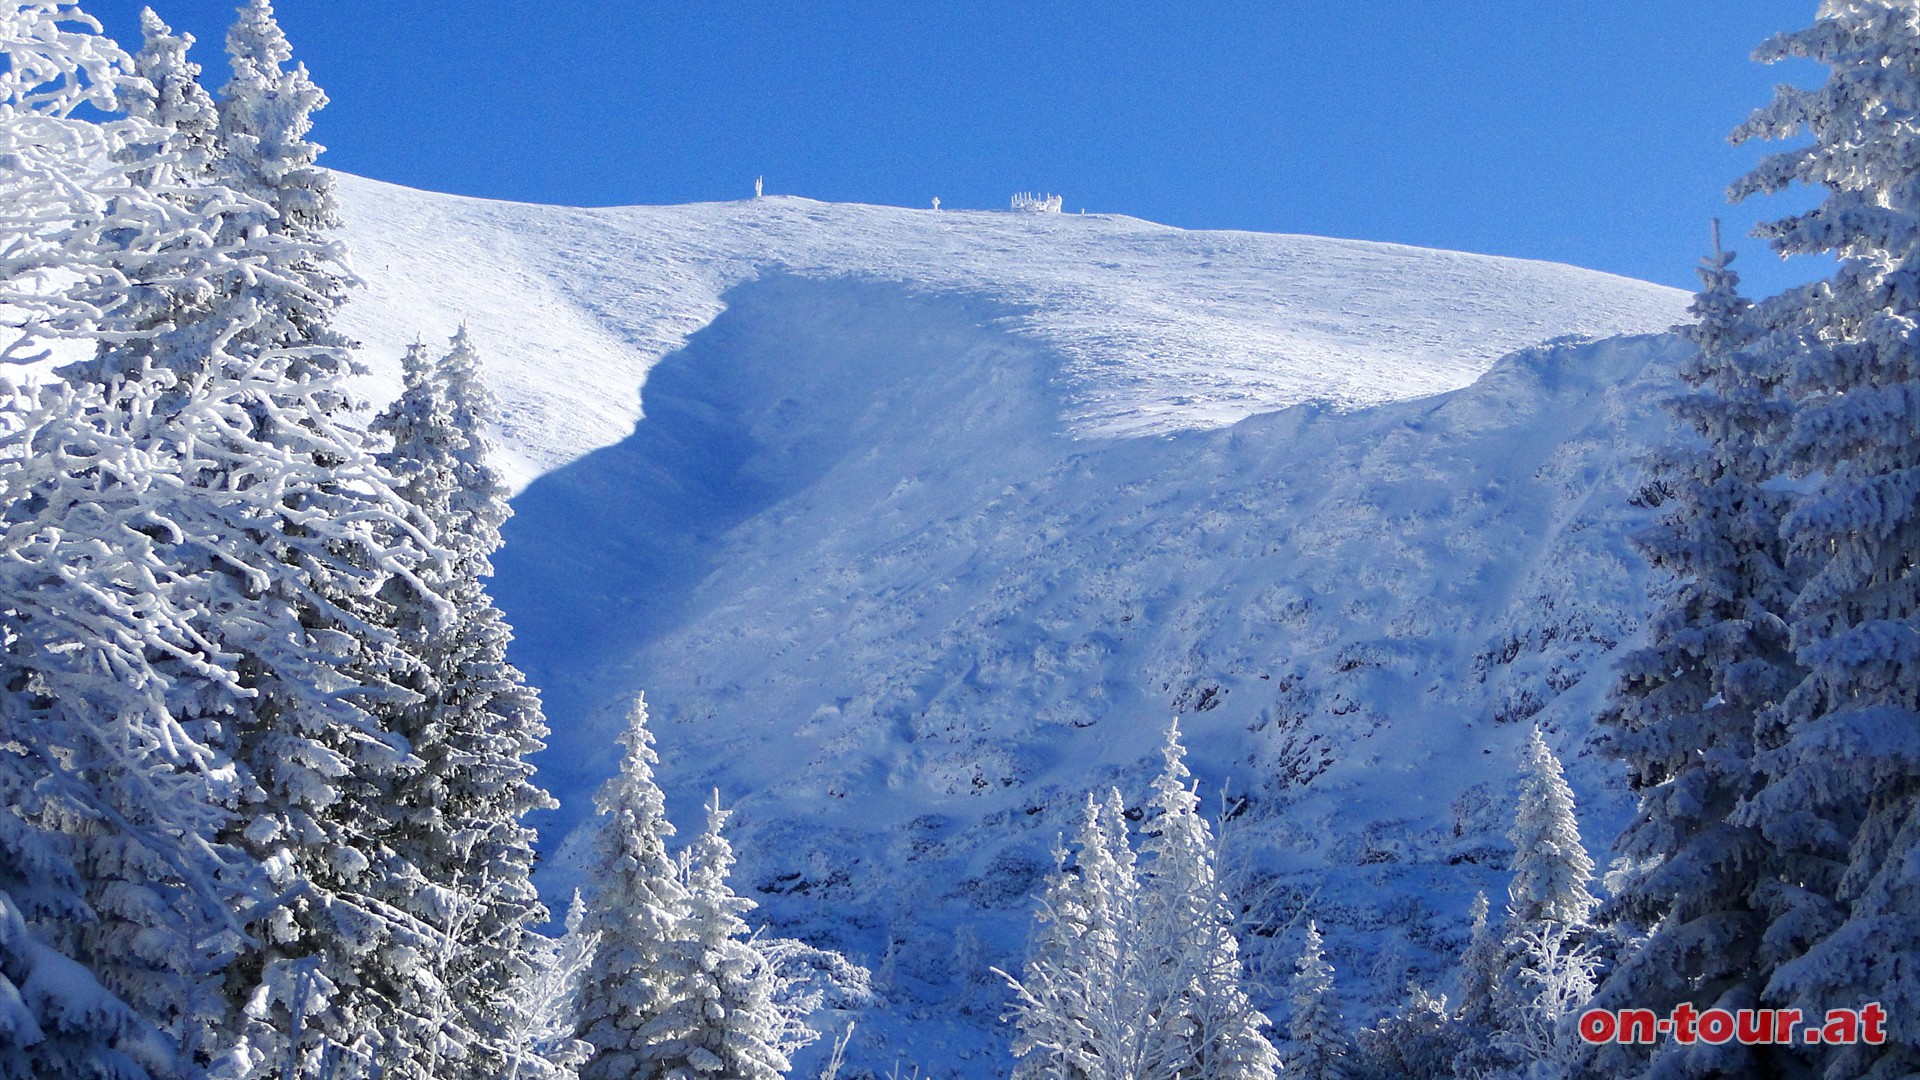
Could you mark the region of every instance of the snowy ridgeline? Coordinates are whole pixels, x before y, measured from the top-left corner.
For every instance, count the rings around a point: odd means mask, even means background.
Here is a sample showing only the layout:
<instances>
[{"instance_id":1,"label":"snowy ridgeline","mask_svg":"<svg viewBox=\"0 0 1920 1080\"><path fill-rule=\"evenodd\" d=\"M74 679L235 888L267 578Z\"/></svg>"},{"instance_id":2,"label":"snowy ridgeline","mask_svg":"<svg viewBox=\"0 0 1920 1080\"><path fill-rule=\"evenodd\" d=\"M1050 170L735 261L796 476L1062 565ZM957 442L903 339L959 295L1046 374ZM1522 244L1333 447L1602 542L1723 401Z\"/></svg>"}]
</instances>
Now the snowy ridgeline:
<instances>
[{"instance_id":1,"label":"snowy ridgeline","mask_svg":"<svg viewBox=\"0 0 1920 1080\"><path fill-rule=\"evenodd\" d=\"M486 348L494 387L503 402L502 464L514 486L627 436L640 416L639 388L649 369L721 313L728 290L769 273L888 281L1000 302L1006 327L1057 352L1058 427L1082 438L1214 429L1258 413L1310 401L1348 408L1458 389L1506 353L1558 336L1662 332L1684 317L1685 295L1677 290L1561 265L1353 241L1234 232L1184 231L1126 217L924 211L777 198L679 206L584 209L523 205L432 194L341 174L339 195L355 268L367 282L340 317L376 374L362 388L371 400L388 400L398 386L398 359L417 334L446 335L464 321Z\"/></svg>"}]
</instances>

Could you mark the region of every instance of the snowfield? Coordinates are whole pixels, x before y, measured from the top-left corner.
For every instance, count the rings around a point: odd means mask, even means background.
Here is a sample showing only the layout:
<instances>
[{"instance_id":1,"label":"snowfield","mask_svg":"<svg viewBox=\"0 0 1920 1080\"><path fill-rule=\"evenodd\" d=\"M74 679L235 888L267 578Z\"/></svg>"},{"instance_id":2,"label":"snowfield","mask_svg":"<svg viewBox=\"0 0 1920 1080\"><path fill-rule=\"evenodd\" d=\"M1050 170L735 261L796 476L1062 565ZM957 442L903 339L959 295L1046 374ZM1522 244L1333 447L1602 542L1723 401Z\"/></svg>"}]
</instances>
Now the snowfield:
<instances>
[{"instance_id":1,"label":"snowfield","mask_svg":"<svg viewBox=\"0 0 1920 1080\"><path fill-rule=\"evenodd\" d=\"M1000 302L1004 331L1043 344L1054 354L1060 430L1078 437L1138 435L1220 427L1255 414L1313 401L1347 409L1458 389L1512 350L1561 336L1599 337L1662 331L1682 317L1686 297L1672 289L1564 265L1317 237L1176 229L1122 216L926 210L823 203L788 197L676 206L581 209L496 202L429 193L342 174L339 194L356 267L366 281L340 323L367 346L361 355L376 372L368 394L385 401L398 388L399 355L416 334L443 337L463 320L492 355L498 390L509 410L502 435L517 484L625 437L642 414L638 389L653 366L721 314L731 288L766 276L881 281Z\"/></svg>"},{"instance_id":2,"label":"snowfield","mask_svg":"<svg viewBox=\"0 0 1920 1080\"><path fill-rule=\"evenodd\" d=\"M1168 720L1180 715L1204 798L1245 797L1228 831L1259 1004L1271 1004L1307 914L1323 927L1352 1023L1369 1022L1412 974L1443 983L1474 889L1503 890L1516 752L1532 722L1544 723L1584 803L1587 843L1603 858L1625 803L1584 743L1610 658L1638 632L1649 581L1625 538L1651 511L1636 459L1668 433L1658 404L1685 345L1661 332L1684 317L1684 293L1571 267L1351 241L1177 230L1122 217L913 210L784 199L589 211L477 201L340 178L360 289L341 326L366 343L370 398L390 397L404 343L468 323L504 408L500 447L520 491L494 588L555 730L541 775L566 805L545 822L549 899L574 885L573 852L631 694L647 692L672 816L689 833L711 788L736 808L737 883L779 928L874 966L887 1003L861 1020L849 1068L1005 1076L1004 994L986 968L1017 966L1032 894L1085 789L1114 783L1138 806Z\"/></svg>"}]
</instances>

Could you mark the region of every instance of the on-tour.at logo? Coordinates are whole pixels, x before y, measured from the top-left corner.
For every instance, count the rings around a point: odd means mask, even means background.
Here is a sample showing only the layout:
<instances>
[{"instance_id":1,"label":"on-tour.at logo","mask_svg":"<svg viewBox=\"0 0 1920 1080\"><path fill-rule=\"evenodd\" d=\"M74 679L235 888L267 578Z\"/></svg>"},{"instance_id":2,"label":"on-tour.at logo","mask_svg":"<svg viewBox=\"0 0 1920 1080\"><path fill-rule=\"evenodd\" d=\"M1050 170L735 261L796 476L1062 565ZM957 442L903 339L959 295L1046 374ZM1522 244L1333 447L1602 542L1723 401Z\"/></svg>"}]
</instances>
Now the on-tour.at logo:
<instances>
[{"instance_id":1,"label":"on-tour.at logo","mask_svg":"<svg viewBox=\"0 0 1920 1080\"><path fill-rule=\"evenodd\" d=\"M1733 1011L1717 1008L1697 1012L1690 1003L1678 1004L1666 1018L1649 1009L1589 1009L1580 1016L1578 1026L1580 1037L1587 1043L1651 1043L1664 1036L1684 1045L1699 1042L1718 1045L1733 1041L1748 1045L1775 1044L1819 1045L1846 1044L1881 1045L1886 1041L1884 1008L1877 1001L1857 1009L1841 1008L1829 1009L1821 1020L1808 1020L1799 1009L1744 1009Z\"/></svg>"}]
</instances>

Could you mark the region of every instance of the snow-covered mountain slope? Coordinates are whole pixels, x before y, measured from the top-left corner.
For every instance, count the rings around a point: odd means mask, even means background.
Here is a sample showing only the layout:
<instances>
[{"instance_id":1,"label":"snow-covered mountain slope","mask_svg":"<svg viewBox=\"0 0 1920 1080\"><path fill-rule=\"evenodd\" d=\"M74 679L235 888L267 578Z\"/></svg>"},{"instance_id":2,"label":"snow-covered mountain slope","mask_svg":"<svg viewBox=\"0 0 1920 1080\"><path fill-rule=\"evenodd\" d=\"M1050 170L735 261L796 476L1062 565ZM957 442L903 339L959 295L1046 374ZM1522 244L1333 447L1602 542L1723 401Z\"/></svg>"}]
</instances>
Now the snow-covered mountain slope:
<instances>
[{"instance_id":1,"label":"snow-covered mountain slope","mask_svg":"<svg viewBox=\"0 0 1920 1080\"><path fill-rule=\"evenodd\" d=\"M797 200L585 211L454 200L346 178L342 188L363 289L350 324L378 366L417 330L439 335L464 314L489 360L523 479L495 587L555 729L542 777L567 803L546 827L550 895L575 880L565 834L586 818L628 696L644 688L653 708L671 814L688 826L711 786L734 806L740 877L776 925L881 967L887 1004L853 1043L854 1071L914 1061L939 1074L1004 1075L1003 995L985 969L1016 964L1032 891L1083 790L1115 782L1137 804L1165 724L1179 714L1203 784L1247 797L1230 835L1256 972L1280 973L1295 943L1279 930L1305 911L1321 922L1360 1021L1413 971L1439 973L1474 889L1501 890L1514 755L1529 721L1547 724L1588 807L1589 844L1604 847L1623 805L1583 743L1610 654L1637 631L1648 582L1623 538L1647 513L1635 459L1666 432L1657 404L1683 346L1666 335L1529 345L1555 335L1658 331L1681 317L1681 293L1564 267L1312 238L1181 232L1130 220L829 206Z\"/></svg>"},{"instance_id":2,"label":"snow-covered mountain slope","mask_svg":"<svg viewBox=\"0 0 1920 1080\"><path fill-rule=\"evenodd\" d=\"M1053 350L1060 430L1080 437L1150 434L1214 427L1305 401L1351 408L1458 388L1514 349L1563 335L1605 336L1663 330L1681 316L1685 298L1674 290L1563 265L1316 237L1180 230L1121 216L925 210L823 203L786 197L681 206L580 209L494 202L433 194L343 175L339 191L356 266L366 281L342 320L377 374L368 394L382 400L398 387L398 356L415 335L443 336L464 320L494 359L494 378L509 409L504 428L518 483L625 437L642 414L638 389L648 369L720 313L727 289L772 273L809 278L862 278L999 300L1006 328Z\"/></svg>"}]
</instances>

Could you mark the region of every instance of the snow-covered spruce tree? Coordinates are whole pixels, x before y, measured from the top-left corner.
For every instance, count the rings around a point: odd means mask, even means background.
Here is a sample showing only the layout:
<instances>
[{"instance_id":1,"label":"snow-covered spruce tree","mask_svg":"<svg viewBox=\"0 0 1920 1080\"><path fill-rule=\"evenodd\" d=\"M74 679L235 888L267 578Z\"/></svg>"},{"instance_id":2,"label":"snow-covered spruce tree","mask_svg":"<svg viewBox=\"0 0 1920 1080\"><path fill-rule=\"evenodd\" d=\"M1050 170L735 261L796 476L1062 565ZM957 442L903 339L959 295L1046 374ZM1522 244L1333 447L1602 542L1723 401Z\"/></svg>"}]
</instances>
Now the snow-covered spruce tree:
<instances>
[{"instance_id":1,"label":"snow-covered spruce tree","mask_svg":"<svg viewBox=\"0 0 1920 1080\"><path fill-rule=\"evenodd\" d=\"M233 904L250 895L246 862L217 841L235 793L233 770L218 730L191 717L178 701L206 685L232 688L219 653L167 596L180 583L170 575L162 546L144 529L162 518L140 510L164 499L167 477L149 475L132 441L103 428L97 411L77 411L76 402L99 400L58 384L41 389L0 436L0 532L10 557L0 564L0 632L5 638L0 716L8 767L28 789L5 801L10 826L58 835L82 906L64 911L22 902L30 924L196 1058L207 1052L226 1013L219 987L221 967L240 935Z\"/></svg>"},{"instance_id":2,"label":"snow-covered spruce tree","mask_svg":"<svg viewBox=\"0 0 1920 1080\"><path fill-rule=\"evenodd\" d=\"M222 89L218 107L219 177L238 193L263 201L274 211L269 231L317 246L288 267L305 286L305 293L277 297L278 320L305 340L322 347L346 347L348 341L330 326L332 313L344 300L349 280L340 270L337 245L327 238L340 225L332 174L314 164L323 148L309 139L313 114L327 105L327 98L299 63L288 69L292 48L275 20L270 0L245 0L226 41L233 76ZM268 325L269 333L281 332L281 325Z\"/></svg>"},{"instance_id":3,"label":"snow-covered spruce tree","mask_svg":"<svg viewBox=\"0 0 1920 1080\"><path fill-rule=\"evenodd\" d=\"M1759 725L1797 680L1785 619L1794 591L1780 530L1789 496L1770 484L1786 417L1777 381L1781 363L1748 348L1760 329L1739 292L1732 254L1721 249L1716 222L1714 250L1699 269L1702 285L1691 310L1698 321L1681 329L1699 348L1680 370L1688 389L1667 405L1693 440L1658 457L1653 472L1671 495L1662 521L1635 539L1647 562L1678 581L1649 623L1647 645L1628 656L1602 721L1607 753L1626 764L1639 809L1617 843L1627 868L1616 880L1608 917L1650 933L1643 945L1616 966L1596 995L1597 1008L1651 1008L1663 1015L1681 1001L1733 1011L1758 1007L1770 971L1760 960L1767 921L1759 894L1782 870L1758 828L1734 822L1736 808L1757 789L1753 757ZM1649 1052L1661 1060L1660 1076L1731 1075L1763 1070L1760 1058L1784 1053L1771 1048L1666 1040L1649 1047L1621 1043L1595 1049L1595 1068L1614 1076L1639 1068Z\"/></svg>"},{"instance_id":4,"label":"snow-covered spruce tree","mask_svg":"<svg viewBox=\"0 0 1920 1080\"><path fill-rule=\"evenodd\" d=\"M605 819L596 838L586 921L569 936L585 934L592 955L579 982L576 1036L592 1048L578 1074L585 1080L689 1080L702 1075L763 1078L780 1073L793 1053L819 1037L804 1019L830 996L843 1008L871 1002L867 972L839 955L791 940L750 937L741 915L753 905L726 886L734 855L721 831L727 815L712 803L706 831L677 859L668 855L666 841L674 833L651 770L656 762L643 699L636 698L630 713L621 770L595 797Z\"/></svg>"},{"instance_id":5,"label":"snow-covered spruce tree","mask_svg":"<svg viewBox=\"0 0 1920 1080\"><path fill-rule=\"evenodd\" d=\"M1350 1075L1348 1046L1344 1032L1344 1024L1334 986L1334 968L1325 956L1323 939L1314 920L1309 920L1302 947L1289 988L1292 1013L1288 1026L1290 1041L1285 1074L1311 1080L1344 1080Z\"/></svg>"},{"instance_id":6,"label":"snow-covered spruce tree","mask_svg":"<svg viewBox=\"0 0 1920 1080\"><path fill-rule=\"evenodd\" d=\"M31 360L43 352L47 338L110 336L104 323L145 288L177 286L197 279L212 242L196 209L172 199L179 186L160 183L143 160L154 155L165 134L144 116L121 114L143 88L132 59L99 32L99 25L69 0L10 0L0 7L0 162L0 238L0 362Z\"/></svg>"},{"instance_id":7,"label":"snow-covered spruce tree","mask_svg":"<svg viewBox=\"0 0 1920 1080\"><path fill-rule=\"evenodd\" d=\"M1232 912L1217 882L1216 855L1210 826L1199 810L1199 800L1192 788L1176 721L1170 728L1163 750L1165 765L1147 805L1138 923L1144 955L1140 968L1149 988L1151 1025L1144 1060L1147 1067L1173 1075L1225 1080L1271 1077L1278 1067L1278 1056L1262 1032L1269 1020L1252 1006L1240 984L1242 974Z\"/></svg>"},{"instance_id":8,"label":"snow-covered spruce tree","mask_svg":"<svg viewBox=\"0 0 1920 1080\"><path fill-rule=\"evenodd\" d=\"M668 985L684 972L677 970L688 945L688 893L666 844L674 829L665 816L664 799L651 770L657 762L643 698L635 699L621 743L625 749L620 771L596 796L596 805L604 818L594 846L587 927L599 940L581 986L578 1037L591 1044L594 1052L579 1073L586 1080L656 1080L661 1074L662 1056L656 1051L654 1023L669 1002Z\"/></svg>"},{"instance_id":9,"label":"snow-covered spruce tree","mask_svg":"<svg viewBox=\"0 0 1920 1080\"><path fill-rule=\"evenodd\" d=\"M512 1034L525 1028L519 990L529 975L531 927L547 917L530 880L535 838L524 816L555 804L533 781L529 756L540 748L546 729L537 696L505 657L511 631L484 588L509 513L507 485L487 460L484 428L494 415L470 338L462 328L437 364L416 344L404 358L404 392L372 425L393 440L380 458L401 496L418 509L450 556L444 566L426 568L420 576L453 618L412 595L406 581L390 582L388 597L401 643L419 663L397 679L419 698L378 709L388 727L407 740L421 767L402 776L386 793L396 812L386 843L397 857L388 902L438 933L426 978L394 985L389 992L458 1047L459 1061L439 1064L436 1076L490 1077L525 1051ZM535 1059L518 1065L528 1080L541 1074ZM430 1063L429 1039L413 1049Z\"/></svg>"},{"instance_id":10,"label":"snow-covered spruce tree","mask_svg":"<svg viewBox=\"0 0 1920 1080\"><path fill-rule=\"evenodd\" d=\"M706 1075L736 1080L776 1080L790 1068L788 1053L798 1045L784 1041L793 1035L776 999L782 981L741 916L756 905L733 892L726 881L735 857L722 831L729 813L721 808L717 791L707 807L707 825L687 853L683 878L686 889L685 937L671 962L655 974L661 984L661 1004L646 1027L651 1073L670 1080L691 1080ZM809 1030L801 1038L811 1042Z\"/></svg>"},{"instance_id":11,"label":"snow-covered spruce tree","mask_svg":"<svg viewBox=\"0 0 1920 1080\"><path fill-rule=\"evenodd\" d=\"M1371 1026L1355 1033L1353 1057L1360 1063L1362 1075L1386 1078L1436 1078L1450 1075L1459 1050L1459 1029L1450 1014L1445 996L1436 997L1422 987L1410 983L1403 1003Z\"/></svg>"},{"instance_id":12,"label":"snow-covered spruce tree","mask_svg":"<svg viewBox=\"0 0 1920 1080\"><path fill-rule=\"evenodd\" d=\"M1890 1017L1886 1044L1826 1048L1821 1055L1826 1077L1905 1076L1920 1070L1920 940L1920 749L1920 499L1920 427L1913 422L1920 390L1920 282L1912 270L1920 246L1920 9L1907 0L1825 0L1815 25L1771 39L1755 55L1760 61L1806 58L1829 66L1827 84L1813 90L1785 87L1734 134L1736 141L1811 135L1811 142L1770 156L1731 189L1734 198L1784 190L1797 181L1825 189L1819 206L1760 227L1781 254L1830 253L1841 261L1833 278L1768 299L1757 306L1770 331L1761 348L1788 366L1783 380L1795 413L1782 449L1782 470L1805 483L1782 528L1790 553L1810 562L1790 612L1792 646L1807 675L1787 696L1762 738L1758 762L1764 785L1739 816L1778 849L1783 871L1764 895L1770 917L1761 963L1773 1001L1819 1012L1838 1002L1881 1002Z\"/></svg>"},{"instance_id":13,"label":"snow-covered spruce tree","mask_svg":"<svg viewBox=\"0 0 1920 1080\"><path fill-rule=\"evenodd\" d=\"M203 699L231 700L241 691L225 653L196 616L191 577L172 557L180 520L166 510L181 485L165 454L154 456L142 433L152 419L151 400L90 379L10 397L0 448L0 501L8 558L0 564L1 742L18 796L5 800L15 850L59 851L66 871L39 867L37 893L61 880L75 882L74 903L48 904L43 896L17 896L28 930L67 953L198 1063L227 1011L216 984L237 937L234 910L252 896L245 861L215 839L228 820L236 782L222 726L193 715ZM143 301L165 292L204 289L207 266L231 255L212 243L203 212L208 201L235 202L215 190L202 196L178 183L166 132L146 119L112 113L141 84L128 58L68 3L21 3L1 6L0 141L9 167L0 169L0 287L23 334L8 351L30 356L46 335L94 338L109 350L142 348L157 333ZM75 115L85 105L107 114L97 123Z\"/></svg>"},{"instance_id":14,"label":"snow-covered spruce tree","mask_svg":"<svg viewBox=\"0 0 1920 1080\"><path fill-rule=\"evenodd\" d=\"M87 964L82 934L98 933L106 921L88 901L94 883L81 870L90 846L71 829L134 785L108 773L97 784L87 765L112 768L112 749L148 750L165 718L158 681L146 668L137 590L103 593L95 604L85 603L87 589L63 589L62 568L82 581L126 571L130 585L140 582L148 553L138 534L94 536L36 527L17 493L30 469L55 496L84 500L85 486L49 458L32 456L32 447L67 447L80 439L46 437L41 429L89 432L72 392L60 386L23 394L0 409L0 507L6 511L5 560L0 560L0 634L4 634L4 692L0 694L0 1079L27 1080L58 1076L169 1077L191 1075L175 1041L164 1036ZM175 809L190 813L199 791L177 800L179 775L159 759L131 779L152 778L148 815L125 833L128 847L154 838L155 816ZM110 453L113 448L85 439L84 450ZM161 641L171 629L163 620L151 629ZM142 956L125 957L125 970L138 970ZM130 541L124 552L108 547L114 538Z\"/></svg>"},{"instance_id":15,"label":"snow-covered spruce tree","mask_svg":"<svg viewBox=\"0 0 1920 1080\"><path fill-rule=\"evenodd\" d=\"M1491 1074L1500 1064L1503 1056L1492 1042L1500 1029L1500 990L1507 964L1505 935L1490 924L1490 906L1485 892L1477 892L1470 909L1470 940L1460 959L1459 1004L1453 1015L1451 1035L1456 1049L1451 1065L1454 1076L1469 1077Z\"/></svg>"},{"instance_id":16,"label":"snow-covered spruce tree","mask_svg":"<svg viewBox=\"0 0 1920 1080\"><path fill-rule=\"evenodd\" d=\"M129 116L152 125L165 139L131 146L122 157L140 168L133 177L150 187L172 178L190 182L208 179L218 157L218 119L215 104L200 82L201 67L187 56L195 40L191 34L177 34L149 7L141 11L143 47L133 58L133 75L122 92L123 107Z\"/></svg>"},{"instance_id":17,"label":"snow-covered spruce tree","mask_svg":"<svg viewBox=\"0 0 1920 1080\"><path fill-rule=\"evenodd\" d=\"M110 1077L132 1080L183 1075L176 1049L113 993L102 987L87 969L53 949L28 927L9 895L23 891L18 880L0 881L0 1080L43 1080L50 1077ZM20 851L3 851L0 861L19 866ZM47 881L27 889L46 888Z\"/></svg>"},{"instance_id":18,"label":"snow-covered spruce tree","mask_svg":"<svg viewBox=\"0 0 1920 1080\"><path fill-rule=\"evenodd\" d=\"M293 859L277 860L286 904L263 904L227 849L241 838L260 844L277 822L230 828L235 783L269 801L274 784L249 786L276 768L296 772L297 798L321 806L353 757L297 731L290 744L251 756L269 767L237 775L228 763L247 733L280 721L287 731L331 708L344 720L337 746L360 753L372 744L344 690L363 682L342 659L365 619L315 617L322 601L345 613L350 598L418 559L420 540L399 503L366 480L354 436L313 410L330 396L319 380L344 368L284 319L287 298L312 294L300 272L322 265L324 251L285 234L272 207L193 180L167 127L137 115L93 123L74 115L84 105L107 111L142 87L128 60L67 4L33 3L5 9L4 146L5 263L0 282L25 341L62 333L100 340L97 360L64 370L72 389L50 388L15 431L26 471L11 476L8 610L12 616L9 683L25 691L6 700L44 776L32 826L65 834L89 908L78 931L45 930L175 1037L194 1063L213 1055L244 1002L271 1033L273 1001L243 991L206 1008L205 981L247 971L246 955L232 963L232 910L278 921L295 905L324 913L356 943L366 939L364 913L328 903ZM279 1057L257 1046L226 1062L243 1071ZM336 850L322 865L351 876L364 855ZM295 961L303 988L333 985L316 964ZM313 574L326 565L352 568L358 579ZM315 707L305 718L289 697Z\"/></svg>"},{"instance_id":19,"label":"snow-covered spruce tree","mask_svg":"<svg viewBox=\"0 0 1920 1080\"><path fill-rule=\"evenodd\" d=\"M312 164L320 148L307 140L311 113L326 101L301 68L285 69L291 53L264 1L243 6L226 44L234 73L219 102L219 178L270 211L228 215L217 235L256 238L276 276L235 282L215 296L197 332L215 332L208 382L217 401L240 411L212 444L235 453L211 466L197 489L225 520L212 535L239 538L238 550L217 553L224 565L246 568L233 582L267 602L243 605L275 629L243 637L256 706L237 722L239 757L254 783L235 839L272 871L285 901L269 909L255 933L262 945L233 968L229 984L248 1021L224 1069L241 1077L330 1054L379 1064L392 1076L422 1075L463 1051L458 1024L423 1030L420 1002L433 1000L434 957L448 957L440 927L392 901L396 890L425 876L390 844L399 826L393 787L422 766L389 723L391 708L414 699L406 685L422 666L397 638L402 604L450 621L452 610L427 582L451 557L432 543L433 523L401 497L346 414L351 404L340 379L353 370L344 339L330 324L350 282L328 233L337 222L330 176ZM455 894L442 914L466 917L472 908Z\"/></svg>"},{"instance_id":20,"label":"snow-covered spruce tree","mask_svg":"<svg viewBox=\"0 0 1920 1080\"><path fill-rule=\"evenodd\" d=\"M1056 868L1040 901L1020 979L1007 978L1017 997L1006 1016L1019 1030L1013 1048L1016 1080L1051 1078L1111 1080L1144 1075L1149 998L1137 937L1139 883L1119 792L1111 790L1105 810L1089 792L1075 839L1075 866L1069 867L1065 843L1055 843Z\"/></svg>"},{"instance_id":21,"label":"snow-covered spruce tree","mask_svg":"<svg viewBox=\"0 0 1920 1080\"><path fill-rule=\"evenodd\" d=\"M169 194L160 203L213 217L195 231L202 243L122 250L121 260L166 256L185 269L168 279L142 275L135 300L106 312L99 355L61 372L78 393L98 393L104 430L130 442L157 483L145 503L131 482L105 488L107 508L135 507L172 581L165 595L214 657L175 653L170 704L183 725L205 732L238 769L226 778L237 788L213 845L242 850L245 864L266 868L266 895L235 898L251 925L243 947L225 960L219 1046L194 1049L227 1076L256 1076L326 1052L364 1058L395 1030L387 1004L366 991L368 966L409 961L418 951L385 947L406 916L381 903L376 883L393 861L379 843L383 785L414 765L405 748L367 709L378 700L407 696L391 680L412 662L395 645L381 589L396 577L434 603L418 571L441 560L416 512L398 498L346 416L341 379L351 369L342 341L326 325L344 281L332 247L278 206L305 205L309 226L331 214L305 167L251 173L222 159L216 176L265 175L304 193L254 199L210 186ZM282 127L244 144L256 154L271 142L277 161L312 161L298 102L269 85L273 107L242 112L282 120ZM297 1028L301 1046L284 1045Z\"/></svg>"},{"instance_id":22,"label":"snow-covered spruce tree","mask_svg":"<svg viewBox=\"0 0 1920 1080\"><path fill-rule=\"evenodd\" d=\"M1460 961L1460 1004L1456 1016L1468 1030L1489 1031L1494 1023L1493 1002L1502 967L1500 936L1489 923L1490 906L1485 891L1477 892L1470 910L1470 938Z\"/></svg>"},{"instance_id":23,"label":"snow-covered spruce tree","mask_svg":"<svg viewBox=\"0 0 1920 1080\"><path fill-rule=\"evenodd\" d=\"M1548 747L1538 726L1534 728L1522 753L1521 782L1514 825L1509 836L1515 847L1508 911L1509 939L1515 938L1527 928L1550 923L1569 928L1585 927L1597 902L1587 887L1592 880L1594 866L1581 841L1572 793L1559 760Z\"/></svg>"},{"instance_id":24,"label":"snow-covered spruce tree","mask_svg":"<svg viewBox=\"0 0 1920 1080\"><path fill-rule=\"evenodd\" d=\"M1231 911L1216 882L1217 853L1185 767L1176 724L1164 749L1166 763L1149 804L1151 834L1142 845L1152 862L1138 865L1128 839L1125 808L1117 791L1110 792L1104 808L1089 795L1075 839L1074 867L1063 844L1056 848L1057 868L1043 896L1020 979L1005 976L1017 996L1005 1018L1017 1025L1017 1076L1116 1080L1145 1077L1271 1078L1279 1067L1278 1055L1260 1030L1268 1024L1240 988L1241 970Z\"/></svg>"},{"instance_id":25,"label":"snow-covered spruce tree","mask_svg":"<svg viewBox=\"0 0 1920 1080\"><path fill-rule=\"evenodd\" d=\"M1077 919L1076 886L1081 880L1071 867L1064 837L1057 836L1052 851L1055 864L1029 930L1026 958L1018 979L1003 972L1016 999L1001 1019L1016 1025L1017 1032L1011 1050L1017 1060L1013 1074L1016 1080L1035 1080L1042 1077L1086 1078L1104 1074L1099 1064L1078 1060L1091 1054L1090 1010L1081 1001L1089 988L1082 972L1069 970L1067 952L1084 932L1084 920ZM1097 809L1088 795L1089 816L1097 819Z\"/></svg>"},{"instance_id":26,"label":"snow-covered spruce tree","mask_svg":"<svg viewBox=\"0 0 1920 1080\"><path fill-rule=\"evenodd\" d=\"M1577 1038L1569 1029L1568 1015L1592 994L1596 960L1584 942L1597 901L1587 887L1593 878L1593 864L1580 838L1573 798L1560 763L1535 726L1521 755L1521 782L1511 839L1516 848L1503 939L1504 969L1493 996L1495 1026L1491 1046L1506 1053L1510 1063L1522 1068L1538 1063L1564 1066L1574 1052Z\"/></svg>"}]
</instances>

